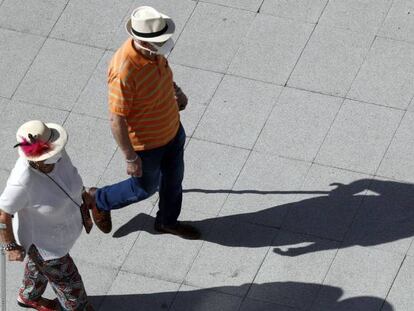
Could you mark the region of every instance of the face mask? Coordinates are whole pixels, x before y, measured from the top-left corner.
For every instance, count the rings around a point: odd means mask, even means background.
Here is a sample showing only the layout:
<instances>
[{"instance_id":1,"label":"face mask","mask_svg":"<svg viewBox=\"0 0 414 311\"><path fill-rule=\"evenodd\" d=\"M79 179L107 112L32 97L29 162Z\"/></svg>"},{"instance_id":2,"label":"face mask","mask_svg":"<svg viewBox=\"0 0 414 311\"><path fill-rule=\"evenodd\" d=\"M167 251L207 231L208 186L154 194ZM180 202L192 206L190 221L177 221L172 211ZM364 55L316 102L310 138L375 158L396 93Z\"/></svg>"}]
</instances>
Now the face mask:
<instances>
[{"instance_id":1,"label":"face mask","mask_svg":"<svg viewBox=\"0 0 414 311\"><path fill-rule=\"evenodd\" d=\"M151 45L152 49L147 48L143 46L137 41L136 42L137 45L142 49L147 51L151 54L167 56L172 50L174 46L174 42L171 38L165 42L162 46L159 46L153 43L147 42Z\"/></svg>"},{"instance_id":2,"label":"face mask","mask_svg":"<svg viewBox=\"0 0 414 311\"><path fill-rule=\"evenodd\" d=\"M62 157L62 155L60 151L59 153L58 153L53 156L49 158L44 161L45 164L56 164Z\"/></svg>"}]
</instances>

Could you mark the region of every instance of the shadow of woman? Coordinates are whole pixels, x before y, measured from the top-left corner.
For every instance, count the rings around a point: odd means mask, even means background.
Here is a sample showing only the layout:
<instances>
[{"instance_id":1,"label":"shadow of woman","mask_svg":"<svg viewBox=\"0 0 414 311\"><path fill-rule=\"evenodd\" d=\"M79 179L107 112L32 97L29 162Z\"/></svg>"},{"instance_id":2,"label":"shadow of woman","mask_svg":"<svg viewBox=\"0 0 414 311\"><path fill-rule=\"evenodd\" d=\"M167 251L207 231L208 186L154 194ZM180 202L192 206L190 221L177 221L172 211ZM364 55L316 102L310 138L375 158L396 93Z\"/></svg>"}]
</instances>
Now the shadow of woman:
<instances>
[{"instance_id":1,"label":"shadow of woman","mask_svg":"<svg viewBox=\"0 0 414 311\"><path fill-rule=\"evenodd\" d=\"M414 209L412 205L414 201L414 185L406 183L373 179L360 179L346 185L337 183L332 185L337 187L331 191L293 191L280 193L315 194L319 196L269 208L255 212L216 217L190 222L193 225L202 228L214 228L210 234L204 234L202 238L207 241L227 246L242 247L252 247L275 246L274 251L282 255L293 256L339 247L344 248L356 245L370 246L403 240L395 246L402 252L406 252L414 233ZM258 235L251 237L246 237L246 223L268 226L267 222L282 215L286 215L280 227L274 227L294 234L287 234L288 238L268 240ZM118 238L135 231L142 230L155 234L151 227L142 223L153 223L153 217L143 214L139 214L117 230L113 236ZM194 191L214 193L214 190L193 189L186 192ZM321 239L326 239L342 243L321 243ZM291 247L292 245L304 243L308 244L304 246ZM232 190L215 190L219 193ZM253 190L246 190L246 192L260 193ZM290 248L284 250L280 249L287 246ZM241 238L233 238L239 234ZM264 195L270 192L260 192ZM240 195L244 191L237 191ZM218 230L220 234L213 233ZM269 193L279 193L275 191Z\"/></svg>"},{"instance_id":2,"label":"shadow of woman","mask_svg":"<svg viewBox=\"0 0 414 311\"><path fill-rule=\"evenodd\" d=\"M260 284L244 284L240 286L250 290L248 298L242 301L241 297L225 295L220 293L232 291L235 286L208 288L209 289L186 290L180 291L178 295L174 292L165 292L145 294L133 294L98 296L90 296L91 302L102 311L112 310L123 311L146 311L150 310L193 311L252 311L299 310L295 308L317 311L394 311L393 307L381 298L368 296L348 297L344 300L342 288L311 283L289 282L275 282ZM294 297L288 301L286 297ZM292 296L292 291L297 294Z\"/></svg>"}]
</instances>

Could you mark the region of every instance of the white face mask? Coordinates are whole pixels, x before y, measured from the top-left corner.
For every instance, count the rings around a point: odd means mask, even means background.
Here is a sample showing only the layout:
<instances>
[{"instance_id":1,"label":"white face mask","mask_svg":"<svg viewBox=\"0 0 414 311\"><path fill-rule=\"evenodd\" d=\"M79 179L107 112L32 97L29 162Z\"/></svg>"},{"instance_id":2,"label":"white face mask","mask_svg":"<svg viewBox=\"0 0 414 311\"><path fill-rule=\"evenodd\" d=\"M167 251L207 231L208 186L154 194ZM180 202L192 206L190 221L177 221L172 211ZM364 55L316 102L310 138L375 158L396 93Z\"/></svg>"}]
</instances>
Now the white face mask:
<instances>
[{"instance_id":1,"label":"white face mask","mask_svg":"<svg viewBox=\"0 0 414 311\"><path fill-rule=\"evenodd\" d=\"M173 39L169 38L162 46L158 46L157 44L148 42L151 46L154 49L152 50L150 49L142 46L137 40L136 43L140 48L150 52L150 54L160 55L167 56L171 52L174 47L174 43Z\"/></svg>"},{"instance_id":2,"label":"white face mask","mask_svg":"<svg viewBox=\"0 0 414 311\"><path fill-rule=\"evenodd\" d=\"M56 164L62 157L62 153L60 152L58 153L53 156L49 158L44 161L45 164Z\"/></svg>"}]
</instances>

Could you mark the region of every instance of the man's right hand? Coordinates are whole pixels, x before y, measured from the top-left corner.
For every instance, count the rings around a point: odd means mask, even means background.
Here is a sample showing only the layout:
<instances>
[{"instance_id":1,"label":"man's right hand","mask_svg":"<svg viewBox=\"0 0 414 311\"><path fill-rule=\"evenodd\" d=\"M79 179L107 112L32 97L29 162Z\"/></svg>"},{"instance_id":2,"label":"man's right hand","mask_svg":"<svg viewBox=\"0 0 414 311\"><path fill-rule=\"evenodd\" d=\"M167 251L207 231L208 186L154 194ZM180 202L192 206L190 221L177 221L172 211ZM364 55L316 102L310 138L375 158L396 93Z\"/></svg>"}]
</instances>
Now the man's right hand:
<instances>
[{"instance_id":1,"label":"man's right hand","mask_svg":"<svg viewBox=\"0 0 414 311\"><path fill-rule=\"evenodd\" d=\"M127 164L127 174L133 177L141 177L142 175L142 162L140 157L138 156L136 160L134 162L128 163Z\"/></svg>"},{"instance_id":2,"label":"man's right hand","mask_svg":"<svg viewBox=\"0 0 414 311\"><path fill-rule=\"evenodd\" d=\"M23 247L19 246L17 248L13 250L7 251L8 260L11 261L23 261L25 257L25 251Z\"/></svg>"}]
</instances>

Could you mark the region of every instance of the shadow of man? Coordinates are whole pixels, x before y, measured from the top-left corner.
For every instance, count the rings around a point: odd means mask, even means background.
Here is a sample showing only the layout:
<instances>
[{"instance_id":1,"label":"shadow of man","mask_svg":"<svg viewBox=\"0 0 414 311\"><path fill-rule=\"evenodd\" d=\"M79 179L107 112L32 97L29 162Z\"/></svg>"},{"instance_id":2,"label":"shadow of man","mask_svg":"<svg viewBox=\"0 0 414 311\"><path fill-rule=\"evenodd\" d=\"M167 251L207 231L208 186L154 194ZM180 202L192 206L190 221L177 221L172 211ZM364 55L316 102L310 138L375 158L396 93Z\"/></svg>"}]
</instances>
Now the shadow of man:
<instances>
[{"instance_id":1,"label":"shadow of man","mask_svg":"<svg viewBox=\"0 0 414 311\"><path fill-rule=\"evenodd\" d=\"M100 306L100 311L149 311L167 310L176 311L277 311L296 311L298 307L303 310L322 311L394 311L393 307L381 298L368 296L348 297L344 299L342 289L336 287L311 283L289 282L275 282L260 284L244 284L240 286L250 290L247 299L244 300L240 297L227 295L220 293L232 291L236 286L219 287L193 290L183 290L178 293L174 292L165 292L145 294L133 294L98 296L91 296L90 298L94 306ZM292 292L300 294L292 296Z\"/></svg>"},{"instance_id":2,"label":"shadow of man","mask_svg":"<svg viewBox=\"0 0 414 311\"><path fill-rule=\"evenodd\" d=\"M252 247L275 246L274 252L284 255L293 256L339 247L344 248L356 245L365 246L370 246L399 241L393 248L398 251L406 252L414 234L414 209L411 204L414 200L414 185L406 183L373 179L360 179L346 185L337 183L332 185L337 187L331 191L299 191L279 192L282 194L317 194L318 196L276 206L255 212L222 216L191 222L192 225L202 228L214 228L210 234L203 234L203 240L227 246L242 247ZM249 237L245 239L246 223L268 226L268 221L286 214L281 226L276 228L299 234L289 234L287 238L273 240ZM151 227L142 223L153 223L153 217L143 214L139 214L117 230L113 236L121 237L135 231L142 230L155 234ZM192 189L185 192L195 191L211 193L218 192L233 192L229 190L212 190ZM342 243L321 243L321 238L340 242ZM294 244L308 244L304 246L290 247ZM254 190L246 190L245 192L261 193ZM260 194L273 193L279 193L274 191ZM217 230L221 234L212 234ZM241 194L245 191L234 192ZM240 234L240 238L233 238ZM287 245L288 249L282 250Z\"/></svg>"}]
</instances>

